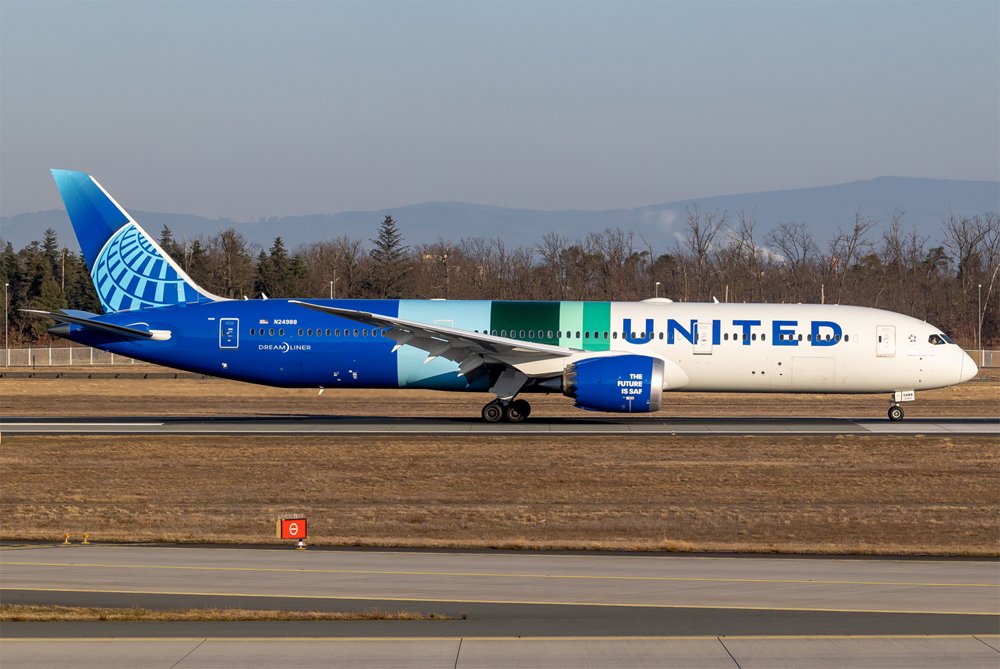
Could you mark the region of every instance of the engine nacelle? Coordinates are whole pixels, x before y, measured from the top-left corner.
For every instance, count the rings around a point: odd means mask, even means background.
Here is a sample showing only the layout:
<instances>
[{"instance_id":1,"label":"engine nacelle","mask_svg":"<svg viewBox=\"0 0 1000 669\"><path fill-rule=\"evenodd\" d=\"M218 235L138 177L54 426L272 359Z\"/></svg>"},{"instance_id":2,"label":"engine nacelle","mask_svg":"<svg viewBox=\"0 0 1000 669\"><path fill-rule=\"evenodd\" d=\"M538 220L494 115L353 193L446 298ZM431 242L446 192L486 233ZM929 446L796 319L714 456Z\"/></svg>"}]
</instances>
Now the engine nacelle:
<instances>
[{"instance_id":1,"label":"engine nacelle","mask_svg":"<svg viewBox=\"0 0 1000 669\"><path fill-rule=\"evenodd\" d=\"M633 413L658 411L661 407L664 379L664 363L661 359L638 355L617 355L619 356L597 357L580 360L567 366L563 376L563 393L576 400L575 407L589 410Z\"/></svg>"}]
</instances>

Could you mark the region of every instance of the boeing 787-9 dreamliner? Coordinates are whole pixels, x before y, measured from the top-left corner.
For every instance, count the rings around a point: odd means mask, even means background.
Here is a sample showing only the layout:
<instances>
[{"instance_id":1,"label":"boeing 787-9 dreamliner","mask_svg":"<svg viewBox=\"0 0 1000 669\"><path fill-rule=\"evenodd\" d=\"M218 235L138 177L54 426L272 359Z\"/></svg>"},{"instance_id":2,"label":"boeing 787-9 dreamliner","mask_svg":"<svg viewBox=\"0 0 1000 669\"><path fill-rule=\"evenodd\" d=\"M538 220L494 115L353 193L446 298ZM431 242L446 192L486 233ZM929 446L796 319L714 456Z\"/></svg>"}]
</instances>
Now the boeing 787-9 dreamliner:
<instances>
[{"instance_id":1,"label":"boeing 787-9 dreamliner","mask_svg":"<svg viewBox=\"0 0 1000 669\"><path fill-rule=\"evenodd\" d=\"M637 302L267 299L226 299L209 293L190 278L92 176L80 172L52 170L105 313L97 314L75 310L31 312L58 321L49 332L82 344L140 360L218 377L282 387L341 388L408 388L490 393L496 397L481 409L484 421L523 421L529 414L528 393L564 393L582 410L640 413L661 410L667 393L681 391L789 393L886 393L891 421L904 418L900 402L914 400L916 391L944 387L969 380L978 372L975 362L939 328L918 319L884 310L842 305L681 303L659 298Z\"/></svg>"}]
</instances>

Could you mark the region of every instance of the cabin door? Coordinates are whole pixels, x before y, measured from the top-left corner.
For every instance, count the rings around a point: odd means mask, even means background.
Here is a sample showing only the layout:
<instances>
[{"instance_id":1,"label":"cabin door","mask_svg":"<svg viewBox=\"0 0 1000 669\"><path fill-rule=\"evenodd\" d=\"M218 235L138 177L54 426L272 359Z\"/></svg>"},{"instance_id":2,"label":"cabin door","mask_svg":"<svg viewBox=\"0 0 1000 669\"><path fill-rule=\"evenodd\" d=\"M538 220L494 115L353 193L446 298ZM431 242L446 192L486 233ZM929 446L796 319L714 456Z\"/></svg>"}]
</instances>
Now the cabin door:
<instances>
[{"instance_id":1,"label":"cabin door","mask_svg":"<svg viewBox=\"0 0 1000 669\"><path fill-rule=\"evenodd\" d=\"M697 329L694 347L693 354L708 355L713 353L712 334L712 321L697 322Z\"/></svg>"},{"instance_id":2,"label":"cabin door","mask_svg":"<svg viewBox=\"0 0 1000 669\"><path fill-rule=\"evenodd\" d=\"M235 318L221 318L219 321L219 349L237 349L239 345L239 319Z\"/></svg>"},{"instance_id":3,"label":"cabin door","mask_svg":"<svg viewBox=\"0 0 1000 669\"><path fill-rule=\"evenodd\" d=\"M877 326L876 331L876 349L878 357L893 357L896 351L895 334L895 326Z\"/></svg>"}]
</instances>

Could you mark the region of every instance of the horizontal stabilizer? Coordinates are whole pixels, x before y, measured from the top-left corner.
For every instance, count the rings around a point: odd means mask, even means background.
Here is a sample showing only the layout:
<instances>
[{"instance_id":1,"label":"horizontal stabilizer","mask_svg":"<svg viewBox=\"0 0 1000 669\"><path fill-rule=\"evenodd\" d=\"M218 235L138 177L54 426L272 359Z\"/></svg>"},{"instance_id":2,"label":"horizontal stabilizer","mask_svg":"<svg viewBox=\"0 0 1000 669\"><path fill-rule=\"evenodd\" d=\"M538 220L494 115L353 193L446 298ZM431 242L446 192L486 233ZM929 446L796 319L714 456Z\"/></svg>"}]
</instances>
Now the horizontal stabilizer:
<instances>
[{"instance_id":1,"label":"horizontal stabilizer","mask_svg":"<svg viewBox=\"0 0 1000 669\"><path fill-rule=\"evenodd\" d=\"M78 312L71 314L62 311L56 312L28 309L21 309L22 312L37 316L46 317L61 323L68 323L86 328L115 334L121 336L132 337L157 341L164 341L169 339L171 335L170 331L156 330L145 330L103 322L86 316L97 316L86 312Z\"/></svg>"}]
</instances>

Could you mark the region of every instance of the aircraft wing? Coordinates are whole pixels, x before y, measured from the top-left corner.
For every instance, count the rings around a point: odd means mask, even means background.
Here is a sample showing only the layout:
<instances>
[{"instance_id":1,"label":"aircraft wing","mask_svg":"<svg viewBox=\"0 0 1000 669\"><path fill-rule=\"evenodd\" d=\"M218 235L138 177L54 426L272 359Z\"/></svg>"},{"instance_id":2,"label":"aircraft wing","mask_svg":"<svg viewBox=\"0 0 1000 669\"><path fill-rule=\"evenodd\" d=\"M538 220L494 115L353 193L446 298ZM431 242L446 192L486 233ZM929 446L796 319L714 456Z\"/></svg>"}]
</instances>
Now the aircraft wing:
<instances>
[{"instance_id":1,"label":"aircraft wing","mask_svg":"<svg viewBox=\"0 0 1000 669\"><path fill-rule=\"evenodd\" d=\"M385 336L396 341L395 350L404 345L414 346L427 352L426 362L441 357L458 362L462 374L479 366L484 362L495 362L511 365L545 359L568 357L580 353L576 349L513 339L438 325L418 322L356 310L320 305L292 299L290 303L371 326L388 329Z\"/></svg>"}]
</instances>

